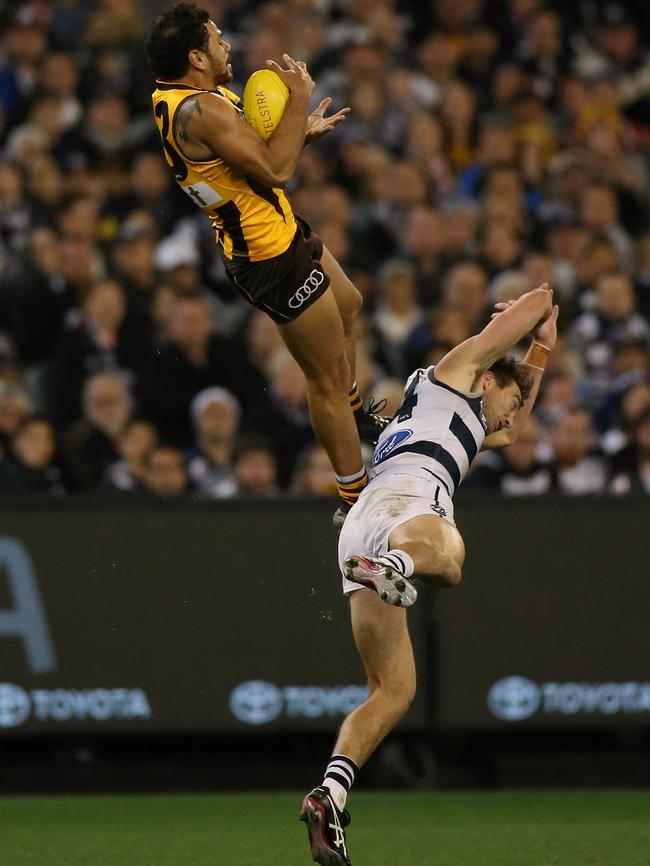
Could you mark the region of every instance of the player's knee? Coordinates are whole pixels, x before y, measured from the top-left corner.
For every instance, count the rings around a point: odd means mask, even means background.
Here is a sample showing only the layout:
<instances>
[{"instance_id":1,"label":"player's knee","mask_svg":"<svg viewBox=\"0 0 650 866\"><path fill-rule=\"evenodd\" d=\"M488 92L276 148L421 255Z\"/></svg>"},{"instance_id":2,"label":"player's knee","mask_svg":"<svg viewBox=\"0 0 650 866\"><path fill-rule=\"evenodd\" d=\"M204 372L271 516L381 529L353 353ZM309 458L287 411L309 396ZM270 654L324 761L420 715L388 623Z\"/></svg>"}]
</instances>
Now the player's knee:
<instances>
[{"instance_id":1,"label":"player's knee","mask_svg":"<svg viewBox=\"0 0 650 866\"><path fill-rule=\"evenodd\" d=\"M390 714L395 722L402 718L408 711L414 699L416 690L415 671L402 671L399 678L382 684L382 689L387 699Z\"/></svg>"},{"instance_id":2,"label":"player's knee","mask_svg":"<svg viewBox=\"0 0 650 866\"><path fill-rule=\"evenodd\" d=\"M439 581L440 585L446 588L454 587L460 583L462 575L462 570L459 564L454 561L450 561L439 576Z\"/></svg>"},{"instance_id":3,"label":"player's knee","mask_svg":"<svg viewBox=\"0 0 650 866\"><path fill-rule=\"evenodd\" d=\"M416 567L416 577L426 583L446 587L456 586L460 582L462 575L461 562L455 557L432 546L419 560L418 567Z\"/></svg>"},{"instance_id":4,"label":"player's knee","mask_svg":"<svg viewBox=\"0 0 650 866\"><path fill-rule=\"evenodd\" d=\"M395 721L399 720L407 713L415 697L415 683L407 683L400 684L400 687L391 691L391 708Z\"/></svg>"},{"instance_id":5,"label":"player's knee","mask_svg":"<svg viewBox=\"0 0 650 866\"><path fill-rule=\"evenodd\" d=\"M341 316L346 334L350 332L359 313L363 305L363 299L361 293L350 283L346 294L345 305L341 310Z\"/></svg>"}]
</instances>

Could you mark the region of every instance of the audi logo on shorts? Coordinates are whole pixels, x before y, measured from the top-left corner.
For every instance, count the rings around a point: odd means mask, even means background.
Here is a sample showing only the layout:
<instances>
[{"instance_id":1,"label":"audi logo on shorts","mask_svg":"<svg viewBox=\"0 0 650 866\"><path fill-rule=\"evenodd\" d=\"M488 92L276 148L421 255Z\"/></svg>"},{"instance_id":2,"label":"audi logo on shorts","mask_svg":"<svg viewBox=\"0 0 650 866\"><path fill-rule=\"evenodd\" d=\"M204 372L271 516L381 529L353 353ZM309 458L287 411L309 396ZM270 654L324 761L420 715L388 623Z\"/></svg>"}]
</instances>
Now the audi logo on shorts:
<instances>
[{"instance_id":1,"label":"audi logo on shorts","mask_svg":"<svg viewBox=\"0 0 650 866\"><path fill-rule=\"evenodd\" d=\"M311 273L290 299L288 303L289 307L293 309L299 308L322 284L324 280L324 273L314 268Z\"/></svg>"}]
</instances>

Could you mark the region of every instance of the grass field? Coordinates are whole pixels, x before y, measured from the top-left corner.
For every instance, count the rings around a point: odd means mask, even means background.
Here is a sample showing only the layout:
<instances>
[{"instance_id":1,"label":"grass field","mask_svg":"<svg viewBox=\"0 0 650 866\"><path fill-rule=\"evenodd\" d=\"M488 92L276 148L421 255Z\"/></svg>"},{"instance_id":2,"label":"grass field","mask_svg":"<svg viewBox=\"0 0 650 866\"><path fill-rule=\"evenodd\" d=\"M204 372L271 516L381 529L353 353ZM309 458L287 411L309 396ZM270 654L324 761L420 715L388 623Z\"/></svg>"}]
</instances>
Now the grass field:
<instances>
[{"instance_id":1,"label":"grass field","mask_svg":"<svg viewBox=\"0 0 650 866\"><path fill-rule=\"evenodd\" d=\"M469 793L355 793L351 801L353 821L349 837L353 866L594 866L648 866L650 862L650 791L529 792ZM299 794L45 797L0 798L0 866L243 866L310 866L304 827L297 820Z\"/></svg>"}]
</instances>

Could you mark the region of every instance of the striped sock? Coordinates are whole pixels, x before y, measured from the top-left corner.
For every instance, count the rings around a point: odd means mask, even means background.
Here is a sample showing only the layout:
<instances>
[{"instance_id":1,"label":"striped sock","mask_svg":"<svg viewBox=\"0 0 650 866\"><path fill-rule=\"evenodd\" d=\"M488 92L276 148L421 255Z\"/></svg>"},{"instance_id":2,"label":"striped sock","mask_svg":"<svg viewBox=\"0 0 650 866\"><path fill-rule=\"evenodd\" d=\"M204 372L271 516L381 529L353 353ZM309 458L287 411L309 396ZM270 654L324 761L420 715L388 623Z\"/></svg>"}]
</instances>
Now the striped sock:
<instances>
[{"instance_id":1,"label":"striped sock","mask_svg":"<svg viewBox=\"0 0 650 866\"><path fill-rule=\"evenodd\" d=\"M368 475L364 466L356 473L349 476L336 476L338 487L338 492L341 499L350 507L355 504L360 494L368 482Z\"/></svg>"},{"instance_id":2,"label":"striped sock","mask_svg":"<svg viewBox=\"0 0 650 866\"><path fill-rule=\"evenodd\" d=\"M343 755L333 755L330 760L327 766L322 786L328 788L337 807L342 810L345 806L348 793L354 782L355 776L359 769L353 760Z\"/></svg>"},{"instance_id":3,"label":"striped sock","mask_svg":"<svg viewBox=\"0 0 650 866\"><path fill-rule=\"evenodd\" d=\"M399 549L391 549L388 553L378 558L380 562L389 566L395 571L408 578L412 576L414 572L414 563L412 557L404 551Z\"/></svg>"},{"instance_id":4,"label":"striped sock","mask_svg":"<svg viewBox=\"0 0 650 866\"><path fill-rule=\"evenodd\" d=\"M363 410L363 402L358 389L356 381L352 386L349 392L349 400L353 413L356 413Z\"/></svg>"}]
</instances>

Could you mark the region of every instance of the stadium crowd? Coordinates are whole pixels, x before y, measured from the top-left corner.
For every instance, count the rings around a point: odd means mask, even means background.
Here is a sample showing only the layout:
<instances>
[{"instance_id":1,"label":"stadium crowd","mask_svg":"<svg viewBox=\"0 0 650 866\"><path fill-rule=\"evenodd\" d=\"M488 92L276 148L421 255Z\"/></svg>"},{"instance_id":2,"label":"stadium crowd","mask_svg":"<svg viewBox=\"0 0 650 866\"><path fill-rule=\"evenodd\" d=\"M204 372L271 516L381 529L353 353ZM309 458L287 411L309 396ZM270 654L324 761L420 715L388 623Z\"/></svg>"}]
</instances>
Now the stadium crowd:
<instances>
[{"instance_id":1,"label":"stadium crowd","mask_svg":"<svg viewBox=\"0 0 650 866\"><path fill-rule=\"evenodd\" d=\"M481 458L464 487L489 487L509 494L650 492L650 52L642 37L650 32L650 13L644 4L481 0L203 0L233 45L234 89L241 94L248 75L285 51L307 62L317 85L314 102L327 95L352 108L349 118L324 140L305 150L288 191L295 209L309 220L361 291L366 302L359 323L358 379L361 391L399 406L403 380L414 367L430 364L487 322L494 305L549 281L561 306L560 337L550 361L536 410L516 445ZM0 490L60 496L69 491L108 490L194 498L332 493L335 489L327 458L310 431L303 378L270 320L234 295L219 259L210 222L176 186L164 161L151 112L152 81L144 59L143 33L162 3L125 0L32 0L0 4L3 25L0 64Z\"/></svg>"}]
</instances>

